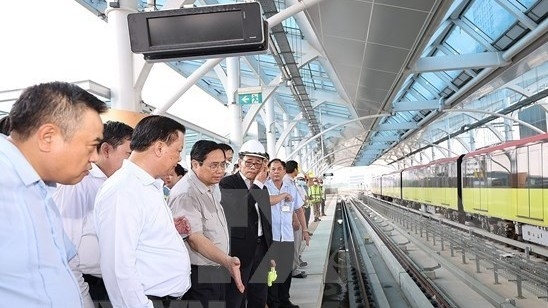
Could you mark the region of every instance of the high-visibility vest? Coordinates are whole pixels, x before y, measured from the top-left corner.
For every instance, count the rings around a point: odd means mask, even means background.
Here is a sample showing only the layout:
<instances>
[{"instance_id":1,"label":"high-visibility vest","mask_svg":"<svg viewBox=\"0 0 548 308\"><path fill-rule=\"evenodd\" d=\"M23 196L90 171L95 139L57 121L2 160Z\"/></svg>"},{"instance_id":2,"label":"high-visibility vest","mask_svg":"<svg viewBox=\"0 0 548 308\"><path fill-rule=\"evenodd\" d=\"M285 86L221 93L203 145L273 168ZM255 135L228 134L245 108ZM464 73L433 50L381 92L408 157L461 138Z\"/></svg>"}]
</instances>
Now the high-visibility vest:
<instances>
[{"instance_id":1,"label":"high-visibility vest","mask_svg":"<svg viewBox=\"0 0 548 308\"><path fill-rule=\"evenodd\" d=\"M318 203L321 202L322 194L322 187L321 187L318 185L313 185L309 187L309 198L310 202L314 203Z\"/></svg>"}]
</instances>

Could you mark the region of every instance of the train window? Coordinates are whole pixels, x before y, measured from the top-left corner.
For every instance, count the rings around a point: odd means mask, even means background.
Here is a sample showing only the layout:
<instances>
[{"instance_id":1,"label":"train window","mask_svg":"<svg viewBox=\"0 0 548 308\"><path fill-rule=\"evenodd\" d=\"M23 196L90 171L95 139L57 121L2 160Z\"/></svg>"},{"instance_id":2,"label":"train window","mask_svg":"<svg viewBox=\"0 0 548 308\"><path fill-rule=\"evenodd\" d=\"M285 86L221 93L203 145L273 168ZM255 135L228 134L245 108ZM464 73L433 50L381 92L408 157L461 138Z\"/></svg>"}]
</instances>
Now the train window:
<instances>
[{"instance_id":1,"label":"train window","mask_svg":"<svg viewBox=\"0 0 548 308\"><path fill-rule=\"evenodd\" d=\"M483 156L484 160L483 166L484 165L483 171L484 170L485 177L483 185L485 187L491 187L492 185L492 179L491 170L492 172L491 165L492 160L491 157L488 155Z\"/></svg>"},{"instance_id":2,"label":"train window","mask_svg":"<svg viewBox=\"0 0 548 308\"><path fill-rule=\"evenodd\" d=\"M485 187L486 185L486 165L485 156L484 155L477 157L473 158L470 162L469 169L470 167L472 179L471 187L478 188Z\"/></svg>"},{"instance_id":3,"label":"train window","mask_svg":"<svg viewBox=\"0 0 548 308\"><path fill-rule=\"evenodd\" d=\"M541 144L536 144L528 147L529 151L529 174L527 182L529 188L543 188L542 164L543 165L542 157Z\"/></svg>"},{"instance_id":4,"label":"train window","mask_svg":"<svg viewBox=\"0 0 548 308\"><path fill-rule=\"evenodd\" d=\"M527 186L526 184L529 170L528 149L527 147L523 147L516 150L517 171L515 175L514 174L515 180L515 188L526 188Z\"/></svg>"},{"instance_id":5,"label":"train window","mask_svg":"<svg viewBox=\"0 0 548 308\"><path fill-rule=\"evenodd\" d=\"M510 187L510 182L509 178L510 178L511 169L510 156L506 153L497 153L491 157L491 171L489 177L492 178L492 187Z\"/></svg>"},{"instance_id":6,"label":"train window","mask_svg":"<svg viewBox=\"0 0 548 308\"><path fill-rule=\"evenodd\" d=\"M457 167L455 163L453 163L448 166L448 173L449 171L448 178L448 183L449 187L456 187L457 185Z\"/></svg>"},{"instance_id":7,"label":"train window","mask_svg":"<svg viewBox=\"0 0 548 308\"><path fill-rule=\"evenodd\" d=\"M449 164L445 164L444 166L443 164L443 174L441 175L442 183L441 187L449 187Z\"/></svg>"},{"instance_id":8,"label":"train window","mask_svg":"<svg viewBox=\"0 0 548 308\"><path fill-rule=\"evenodd\" d=\"M463 180L463 187L466 188L472 188L473 186L474 172L475 164L475 160L473 159L467 159L462 162L463 170L462 174Z\"/></svg>"}]
</instances>

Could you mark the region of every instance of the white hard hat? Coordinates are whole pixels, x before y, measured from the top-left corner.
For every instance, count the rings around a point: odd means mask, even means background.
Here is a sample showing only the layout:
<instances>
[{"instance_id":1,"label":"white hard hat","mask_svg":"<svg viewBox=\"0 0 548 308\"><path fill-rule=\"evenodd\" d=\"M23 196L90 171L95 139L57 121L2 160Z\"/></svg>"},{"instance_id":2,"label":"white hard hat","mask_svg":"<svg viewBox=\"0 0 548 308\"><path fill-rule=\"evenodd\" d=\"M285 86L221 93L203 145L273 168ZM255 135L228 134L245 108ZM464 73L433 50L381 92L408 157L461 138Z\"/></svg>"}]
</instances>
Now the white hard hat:
<instances>
[{"instance_id":1,"label":"white hard hat","mask_svg":"<svg viewBox=\"0 0 548 308\"><path fill-rule=\"evenodd\" d=\"M296 177L297 178L303 178L304 180L305 176L303 173L298 173Z\"/></svg>"},{"instance_id":2,"label":"white hard hat","mask_svg":"<svg viewBox=\"0 0 548 308\"><path fill-rule=\"evenodd\" d=\"M252 139L245 142L240 149L239 155L242 156L253 156L258 157L264 159L268 159L267 156L264 146L257 140Z\"/></svg>"}]
</instances>

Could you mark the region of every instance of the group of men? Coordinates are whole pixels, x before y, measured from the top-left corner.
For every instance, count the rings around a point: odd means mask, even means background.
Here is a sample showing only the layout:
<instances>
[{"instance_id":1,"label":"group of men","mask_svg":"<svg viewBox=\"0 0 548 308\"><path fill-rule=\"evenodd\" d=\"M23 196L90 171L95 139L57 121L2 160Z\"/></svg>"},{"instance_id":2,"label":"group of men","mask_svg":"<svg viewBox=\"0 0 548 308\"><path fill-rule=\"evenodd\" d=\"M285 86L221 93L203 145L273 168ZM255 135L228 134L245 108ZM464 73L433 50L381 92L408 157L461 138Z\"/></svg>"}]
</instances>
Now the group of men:
<instances>
[{"instance_id":1,"label":"group of men","mask_svg":"<svg viewBox=\"0 0 548 308\"><path fill-rule=\"evenodd\" d=\"M104 103L77 86L59 81L28 87L14 104L10 113L9 136L0 135L0 168L6 172L0 179L0 210L3 222L0 226L0 247L4 253L0 255L0 297L6 305L16 307L90 307L108 301L116 307L177 307L182 301L199 303L204 307L266 307L298 307L288 300L296 241L309 243L310 238L302 205L306 195L294 182L298 169L297 162L274 159L269 162L263 146L256 139L243 143L239 153L237 174L226 175L229 159L226 147L213 141L199 140L191 149L190 170L173 185L166 200L162 178L177 166L183 149L185 126L164 116L146 116L133 128L119 122L102 123L99 115L108 109ZM277 281L268 289L268 273L276 262ZM286 174L288 164L292 170Z\"/></svg>"}]
</instances>

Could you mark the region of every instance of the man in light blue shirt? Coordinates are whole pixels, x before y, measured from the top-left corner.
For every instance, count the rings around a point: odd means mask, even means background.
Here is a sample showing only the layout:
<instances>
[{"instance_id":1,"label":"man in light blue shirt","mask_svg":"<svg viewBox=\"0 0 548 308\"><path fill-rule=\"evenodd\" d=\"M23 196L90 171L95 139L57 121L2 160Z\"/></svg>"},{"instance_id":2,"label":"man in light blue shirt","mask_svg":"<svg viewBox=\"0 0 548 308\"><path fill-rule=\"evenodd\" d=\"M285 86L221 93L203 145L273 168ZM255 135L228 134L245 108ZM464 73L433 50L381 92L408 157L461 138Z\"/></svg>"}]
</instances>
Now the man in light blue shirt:
<instances>
[{"instance_id":1,"label":"man in light blue shirt","mask_svg":"<svg viewBox=\"0 0 548 308\"><path fill-rule=\"evenodd\" d=\"M63 231L58 209L51 198L55 183L76 184L87 174L92 162L98 158L95 148L102 138L103 125L99 114L106 111L107 106L91 94L75 85L59 82L54 82L26 88L13 106L10 113L12 128L9 138L0 134L0 169L3 173L0 180L0 305L7 307L83 307L78 285L67 262L76 254L74 247Z\"/></svg>"},{"instance_id":2,"label":"man in light blue shirt","mask_svg":"<svg viewBox=\"0 0 548 308\"><path fill-rule=\"evenodd\" d=\"M295 185L286 174L286 163L278 159L273 159L268 163L270 178L265 184L269 190L272 216L272 227L273 243L267 254L267 259L275 259L278 277L274 285L269 288L267 304L269 308L283 308L287 307L298 308L298 306L291 303L289 299L289 292L291 284L291 278L294 250L294 242L293 215L296 215L303 233L303 238L308 246L309 240L309 236L304 216L304 212L302 206L304 202L299 194Z\"/></svg>"}]
</instances>

